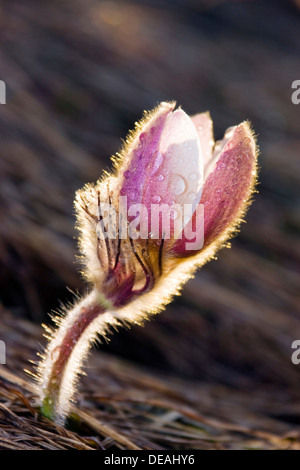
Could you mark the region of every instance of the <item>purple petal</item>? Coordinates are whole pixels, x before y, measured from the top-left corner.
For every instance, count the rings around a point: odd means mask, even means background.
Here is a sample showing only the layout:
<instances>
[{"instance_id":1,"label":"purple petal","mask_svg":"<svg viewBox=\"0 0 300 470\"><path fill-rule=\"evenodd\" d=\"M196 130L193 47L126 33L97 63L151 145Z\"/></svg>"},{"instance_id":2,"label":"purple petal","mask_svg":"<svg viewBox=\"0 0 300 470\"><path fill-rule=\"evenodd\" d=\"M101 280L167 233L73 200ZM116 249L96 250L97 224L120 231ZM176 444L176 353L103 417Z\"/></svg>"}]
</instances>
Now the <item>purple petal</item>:
<instances>
[{"instance_id":1,"label":"purple petal","mask_svg":"<svg viewBox=\"0 0 300 470\"><path fill-rule=\"evenodd\" d=\"M128 207L136 203L143 203L149 211L149 225L151 219L150 215L153 205L167 205L167 210L177 205L182 206L186 203L192 204L194 208L199 203L203 184L203 165L201 148L197 131L190 117L181 109L172 112L174 106L161 105L151 119L146 124L142 126L140 134L136 137L127 155L127 166L121 177L121 185L120 194L127 197ZM160 222L150 228L152 232L159 233ZM178 235L171 220L171 237Z\"/></svg>"},{"instance_id":2,"label":"purple petal","mask_svg":"<svg viewBox=\"0 0 300 470\"><path fill-rule=\"evenodd\" d=\"M224 146L216 161L212 170L205 180L200 204L204 205L204 248L215 242L223 243L240 222L247 205L252 192L256 177L256 154L255 141L249 123L245 122L234 128L230 129L223 141ZM187 255L185 248L187 240L184 235L182 240L178 241L174 247L174 253L182 255ZM199 225L199 230L203 220L196 222L194 213L193 219L189 224L195 226Z\"/></svg>"}]
</instances>

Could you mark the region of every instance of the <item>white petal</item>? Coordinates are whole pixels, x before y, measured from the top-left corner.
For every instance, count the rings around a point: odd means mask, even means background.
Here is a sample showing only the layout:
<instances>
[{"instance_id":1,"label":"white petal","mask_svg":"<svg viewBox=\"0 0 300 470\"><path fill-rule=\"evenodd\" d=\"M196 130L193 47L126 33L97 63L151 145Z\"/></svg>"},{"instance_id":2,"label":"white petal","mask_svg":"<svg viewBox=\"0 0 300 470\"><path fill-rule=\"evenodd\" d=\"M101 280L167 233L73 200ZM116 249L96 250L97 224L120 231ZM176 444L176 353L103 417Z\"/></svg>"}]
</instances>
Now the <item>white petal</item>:
<instances>
[{"instance_id":1,"label":"white petal","mask_svg":"<svg viewBox=\"0 0 300 470\"><path fill-rule=\"evenodd\" d=\"M198 203L200 202L203 182L203 160L201 147L197 131L190 117L182 110L178 109L168 116L160 141L160 151L163 156L164 154L165 164L163 168L168 191L174 204L179 204L183 207L184 204L192 204L194 209Z\"/></svg>"},{"instance_id":2,"label":"white petal","mask_svg":"<svg viewBox=\"0 0 300 470\"><path fill-rule=\"evenodd\" d=\"M209 164L212 158L213 149L214 145L213 124L211 117L209 112L205 112L197 114L191 117L193 123L196 128L199 138L203 157L203 161L204 175L206 171L206 168Z\"/></svg>"}]
</instances>

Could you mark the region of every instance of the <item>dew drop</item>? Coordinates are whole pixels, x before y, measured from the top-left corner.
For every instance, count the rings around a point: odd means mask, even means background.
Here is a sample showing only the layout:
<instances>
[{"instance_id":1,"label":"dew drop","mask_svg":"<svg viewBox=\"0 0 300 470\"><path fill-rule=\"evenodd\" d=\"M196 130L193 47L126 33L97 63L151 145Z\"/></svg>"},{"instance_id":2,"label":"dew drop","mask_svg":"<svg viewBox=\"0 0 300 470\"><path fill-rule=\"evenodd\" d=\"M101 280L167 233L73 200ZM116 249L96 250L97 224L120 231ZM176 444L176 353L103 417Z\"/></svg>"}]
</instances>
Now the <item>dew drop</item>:
<instances>
[{"instance_id":1,"label":"dew drop","mask_svg":"<svg viewBox=\"0 0 300 470\"><path fill-rule=\"evenodd\" d=\"M174 194L178 196L184 193L186 189L186 184L185 179L181 176L177 174L174 174L171 179L171 186L173 194Z\"/></svg>"},{"instance_id":2,"label":"dew drop","mask_svg":"<svg viewBox=\"0 0 300 470\"><path fill-rule=\"evenodd\" d=\"M157 180L161 182L162 181L164 180L164 177L161 173L159 176L158 174Z\"/></svg>"},{"instance_id":3,"label":"dew drop","mask_svg":"<svg viewBox=\"0 0 300 470\"><path fill-rule=\"evenodd\" d=\"M191 192L189 193L188 194L188 198L193 201L194 200L195 200L197 196L196 193L192 192Z\"/></svg>"},{"instance_id":4,"label":"dew drop","mask_svg":"<svg viewBox=\"0 0 300 470\"><path fill-rule=\"evenodd\" d=\"M198 177L197 173L193 172L189 174L189 180L192 181L196 181Z\"/></svg>"},{"instance_id":5,"label":"dew drop","mask_svg":"<svg viewBox=\"0 0 300 470\"><path fill-rule=\"evenodd\" d=\"M152 198L152 202L156 204L157 204L161 201L161 197L157 195L154 195Z\"/></svg>"},{"instance_id":6,"label":"dew drop","mask_svg":"<svg viewBox=\"0 0 300 470\"><path fill-rule=\"evenodd\" d=\"M131 172L128 170L127 169L124 173L124 176L126 179L129 178Z\"/></svg>"}]
</instances>

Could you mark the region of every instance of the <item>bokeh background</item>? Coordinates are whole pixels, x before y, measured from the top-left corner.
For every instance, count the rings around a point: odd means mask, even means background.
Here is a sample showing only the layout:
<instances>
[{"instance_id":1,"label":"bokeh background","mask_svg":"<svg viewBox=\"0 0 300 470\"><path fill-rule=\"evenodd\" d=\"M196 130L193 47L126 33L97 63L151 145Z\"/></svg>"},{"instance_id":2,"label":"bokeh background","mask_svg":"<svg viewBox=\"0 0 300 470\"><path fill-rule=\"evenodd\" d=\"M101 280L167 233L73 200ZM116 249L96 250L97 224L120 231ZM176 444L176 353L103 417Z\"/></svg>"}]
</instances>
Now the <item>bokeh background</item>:
<instances>
[{"instance_id":1,"label":"bokeh background","mask_svg":"<svg viewBox=\"0 0 300 470\"><path fill-rule=\"evenodd\" d=\"M291 102L291 83L300 78L300 14L298 1L145 0L137 1L64 0L25 1L2 0L0 11L1 30L0 77L7 84L7 104L0 106L0 296L1 305L0 332L7 342L8 367L20 371L42 340L40 322L50 322L48 313L74 297L70 290L85 291L75 257L77 250L73 205L74 192L85 183L97 180L103 169L110 169L110 156L120 149L121 141L146 109L151 109L162 100L175 100L190 114L210 110L214 123L216 140L222 138L226 128L249 118L258 136L260 173L258 191L239 234L232 242L232 249L225 249L187 284L181 296L143 328L120 331L100 353L94 352L89 377L85 379L80 403L92 409L97 397L95 386L102 390L96 413L109 419L113 414L115 428L124 430L124 415L135 423L130 432L137 429L138 413L122 402L122 395L146 403L145 393L157 382L156 394L176 389L184 405L210 418L216 426L215 437L223 428L278 433L278 441L255 435L239 437L230 435L229 440L179 437L180 410L151 409L156 417L167 416L161 425L166 435L159 437L138 431L140 447L264 447L297 443L300 420L300 367L291 363L291 342L300 338L300 301L299 296L300 262L300 107ZM152 374L141 388L133 372L135 366L145 374ZM103 404L105 397L119 396L107 409Z\"/></svg>"}]
</instances>

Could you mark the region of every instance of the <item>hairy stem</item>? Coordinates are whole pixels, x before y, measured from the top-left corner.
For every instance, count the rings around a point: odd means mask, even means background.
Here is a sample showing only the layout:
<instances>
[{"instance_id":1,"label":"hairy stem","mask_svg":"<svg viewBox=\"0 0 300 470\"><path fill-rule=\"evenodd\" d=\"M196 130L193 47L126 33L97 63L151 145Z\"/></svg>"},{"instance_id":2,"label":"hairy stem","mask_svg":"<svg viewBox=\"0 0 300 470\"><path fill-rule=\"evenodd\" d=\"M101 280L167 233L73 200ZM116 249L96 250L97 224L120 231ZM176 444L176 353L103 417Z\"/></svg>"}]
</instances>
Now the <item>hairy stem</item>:
<instances>
[{"instance_id":1,"label":"hairy stem","mask_svg":"<svg viewBox=\"0 0 300 470\"><path fill-rule=\"evenodd\" d=\"M98 291L94 290L90 294L75 305L68 311L63 319L58 320L59 327L52 336L47 348L43 359L38 368L38 392L39 402L43 414L61 424L63 423L70 409L75 390L77 377L81 372L83 363L87 356L88 350L95 340L98 333L105 335L109 325L115 325L119 324L117 319L109 310L112 306Z\"/></svg>"}]
</instances>

